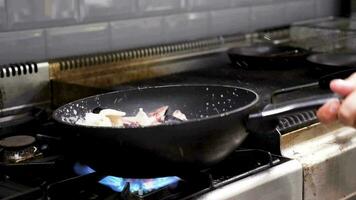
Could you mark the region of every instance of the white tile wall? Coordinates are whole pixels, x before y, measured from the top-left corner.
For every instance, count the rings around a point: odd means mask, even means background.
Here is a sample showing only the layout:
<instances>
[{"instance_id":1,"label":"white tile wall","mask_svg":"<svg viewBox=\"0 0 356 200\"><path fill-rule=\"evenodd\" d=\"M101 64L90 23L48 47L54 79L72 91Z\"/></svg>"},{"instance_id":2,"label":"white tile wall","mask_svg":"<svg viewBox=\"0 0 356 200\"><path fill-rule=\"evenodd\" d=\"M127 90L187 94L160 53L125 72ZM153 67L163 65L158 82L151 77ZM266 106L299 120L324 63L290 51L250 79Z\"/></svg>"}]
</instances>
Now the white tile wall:
<instances>
[{"instance_id":1,"label":"white tile wall","mask_svg":"<svg viewBox=\"0 0 356 200\"><path fill-rule=\"evenodd\" d=\"M287 23L291 23L297 21L301 21L310 19L315 18L316 14L315 11L315 2L313 1L305 0L302 0L298 1L292 1L286 4L286 8L285 6L286 12L286 21Z\"/></svg>"},{"instance_id":2,"label":"white tile wall","mask_svg":"<svg viewBox=\"0 0 356 200\"><path fill-rule=\"evenodd\" d=\"M101 52L110 51L109 23L97 23L99 24L94 24L74 26L55 28L51 28L46 30L47 51L47 57L50 58L70 56L81 54L87 54Z\"/></svg>"},{"instance_id":3,"label":"white tile wall","mask_svg":"<svg viewBox=\"0 0 356 200\"><path fill-rule=\"evenodd\" d=\"M233 7L251 6L265 5L272 4L276 4L285 3L289 1L298 1L296 0L231 0L231 3Z\"/></svg>"},{"instance_id":4,"label":"white tile wall","mask_svg":"<svg viewBox=\"0 0 356 200\"><path fill-rule=\"evenodd\" d=\"M287 16L286 9L286 3L282 3L278 4L274 4L257 6L251 8L251 29L252 31L277 26L285 25L288 23L286 19L286 14Z\"/></svg>"},{"instance_id":5,"label":"white tile wall","mask_svg":"<svg viewBox=\"0 0 356 200\"><path fill-rule=\"evenodd\" d=\"M209 13L205 12L201 12L199 13L191 13L175 15L172 15L164 17L163 26L163 32L164 38L166 42L173 42L178 41L195 39L204 38L208 36L209 20Z\"/></svg>"},{"instance_id":6,"label":"white tile wall","mask_svg":"<svg viewBox=\"0 0 356 200\"><path fill-rule=\"evenodd\" d=\"M318 17L322 17L337 14L339 0L0 0L0 64L17 61L32 60L39 60L57 57L69 56L138 47L170 42L198 39L213 36L252 31L260 29L289 24L296 21ZM20 43L26 45L19 50Z\"/></svg>"},{"instance_id":7,"label":"white tile wall","mask_svg":"<svg viewBox=\"0 0 356 200\"><path fill-rule=\"evenodd\" d=\"M111 40L112 50L126 49L131 48L148 46L160 43L162 39L162 17L152 17L150 18L136 19L117 21L111 23Z\"/></svg>"},{"instance_id":8,"label":"white tile wall","mask_svg":"<svg viewBox=\"0 0 356 200\"><path fill-rule=\"evenodd\" d=\"M78 18L78 6L77 0L6 0L7 9L8 23L9 28L14 29L29 29L41 27L52 26L61 26L70 24L74 24Z\"/></svg>"},{"instance_id":9,"label":"white tile wall","mask_svg":"<svg viewBox=\"0 0 356 200\"><path fill-rule=\"evenodd\" d=\"M337 12L339 4L339 1L343 1L341 0L315 0L316 2L316 17L320 17L331 16L335 15L339 12Z\"/></svg>"},{"instance_id":10,"label":"white tile wall","mask_svg":"<svg viewBox=\"0 0 356 200\"><path fill-rule=\"evenodd\" d=\"M222 35L238 33L242 33L249 32L250 30L250 8L249 8L239 7L241 8L236 8L225 10L212 11L211 14L211 22L210 27L208 32L210 36Z\"/></svg>"},{"instance_id":11,"label":"white tile wall","mask_svg":"<svg viewBox=\"0 0 356 200\"><path fill-rule=\"evenodd\" d=\"M214 10L226 8L230 8L231 6L231 0L186 0L188 1L187 6L188 6L188 10L194 11L205 10Z\"/></svg>"},{"instance_id":12,"label":"white tile wall","mask_svg":"<svg viewBox=\"0 0 356 200\"><path fill-rule=\"evenodd\" d=\"M45 45L44 30L29 30L27 31L5 32L0 33L0 63L4 64L5 63L32 61L41 60L45 58Z\"/></svg>"},{"instance_id":13,"label":"white tile wall","mask_svg":"<svg viewBox=\"0 0 356 200\"><path fill-rule=\"evenodd\" d=\"M5 0L0 0L0 30L4 30L6 28L7 22L6 10L5 5Z\"/></svg>"},{"instance_id":14,"label":"white tile wall","mask_svg":"<svg viewBox=\"0 0 356 200\"><path fill-rule=\"evenodd\" d=\"M138 0L138 8L142 16L162 15L178 13L184 11L184 10L186 6L186 0Z\"/></svg>"},{"instance_id":15,"label":"white tile wall","mask_svg":"<svg viewBox=\"0 0 356 200\"><path fill-rule=\"evenodd\" d=\"M231 0L231 6L234 7L242 7L247 6L251 6L255 3L260 1L257 0Z\"/></svg>"},{"instance_id":16,"label":"white tile wall","mask_svg":"<svg viewBox=\"0 0 356 200\"><path fill-rule=\"evenodd\" d=\"M133 0L79 0L80 6L80 17L81 21L88 22L108 20L117 19L126 19L137 15L136 10L136 2Z\"/></svg>"}]
</instances>

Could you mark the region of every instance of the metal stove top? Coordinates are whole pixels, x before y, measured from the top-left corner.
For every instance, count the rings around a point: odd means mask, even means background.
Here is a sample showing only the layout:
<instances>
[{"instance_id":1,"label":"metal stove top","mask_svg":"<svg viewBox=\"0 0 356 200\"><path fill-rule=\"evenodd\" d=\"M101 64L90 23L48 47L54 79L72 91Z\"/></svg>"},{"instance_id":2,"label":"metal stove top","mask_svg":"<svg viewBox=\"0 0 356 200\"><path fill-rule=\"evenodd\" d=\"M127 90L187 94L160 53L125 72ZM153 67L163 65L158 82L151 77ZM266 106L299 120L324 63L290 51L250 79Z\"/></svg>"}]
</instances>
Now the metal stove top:
<instances>
[{"instance_id":1,"label":"metal stove top","mask_svg":"<svg viewBox=\"0 0 356 200\"><path fill-rule=\"evenodd\" d=\"M269 177L272 181L285 181L280 179L281 174L286 173L283 179L290 176L296 178L296 184L300 184L301 174L301 167L295 162L283 157L269 153L268 151L253 149L237 149L234 153L221 163L209 169L203 170L199 173L194 174L190 174L185 177L180 177L176 179L178 181L169 182L156 189L135 188L134 184L127 181L123 183L122 179L97 172L84 165L78 169L75 160L67 158L63 154L64 147L61 142L58 126L49 120L38 123L33 123L32 129L21 133L27 135L21 143L17 145L15 151L21 151L21 146L27 147L32 146L38 149L39 155L25 160L10 160L6 159L7 146L0 149L0 198L8 200L23 199L78 199L104 199L130 200L141 199L163 199L167 200L174 199L212 199L210 195L225 189L237 183L249 181L250 189L246 191L252 190L259 181L254 179L262 179L259 176L275 173L275 175ZM1 141L11 141L11 135L16 135L18 130L13 129L13 133L6 136L2 136L0 139L6 137L9 139ZM292 195L292 191L288 185L287 190ZM240 196L245 192L239 191ZM27 143L29 137L31 144ZM222 195L220 199L226 199ZM227 189L231 192L236 190ZM292 199L299 199L298 196ZM34 143L32 139L36 139Z\"/></svg>"},{"instance_id":2,"label":"metal stove top","mask_svg":"<svg viewBox=\"0 0 356 200\"><path fill-rule=\"evenodd\" d=\"M179 182L148 193L138 191L133 193L129 192L132 185L104 184L97 183L110 174L100 174L100 172L76 174L73 168L76 161L62 156L63 147L60 141L60 134L51 121L45 110L30 110L27 118L22 118L26 123L13 124L7 123L8 127L3 127L0 135L0 139L18 134L32 135L37 137L36 147L41 150L42 156L28 161L12 164L0 163L1 171L1 181L0 194L6 199L112 199L240 199L256 199L255 193L259 196L264 195L264 199L291 199L300 200L302 193L302 169L298 162L281 157L280 152L279 139L283 131L289 130L310 122L309 118L291 116L281 121L279 129L273 132L250 138L246 142L242 148L265 149L263 150L238 150L224 162L212 168L197 174L181 177ZM197 83L218 83L236 85L256 90L262 96L260 104L261 108L270 101L270 93L274 90L300 83L300 84L315 80L304 68L297 68L286 71L259 71L239 69L230 66L225 54L215 54L196 60L187 60L183 62L186 66L199 63L198 69L191 71L143 81L133 82L124 85L105 87L93 87L85 85L54 81L52 87L53 99L59 100L62 95L61 91L77 93L83 90L94 93L113 90L120 88L135 87L162 84ZM290 83L288 76L292 75L298 77L296 82ZM270 80L271 75L275 77L278 73L278 79ZM179 62L174 62L175 66L183 64ZM267 141L272 141L272 144L267 144ZM266 191L270 194L265 196Z\"/></svg>"}]
</instances>

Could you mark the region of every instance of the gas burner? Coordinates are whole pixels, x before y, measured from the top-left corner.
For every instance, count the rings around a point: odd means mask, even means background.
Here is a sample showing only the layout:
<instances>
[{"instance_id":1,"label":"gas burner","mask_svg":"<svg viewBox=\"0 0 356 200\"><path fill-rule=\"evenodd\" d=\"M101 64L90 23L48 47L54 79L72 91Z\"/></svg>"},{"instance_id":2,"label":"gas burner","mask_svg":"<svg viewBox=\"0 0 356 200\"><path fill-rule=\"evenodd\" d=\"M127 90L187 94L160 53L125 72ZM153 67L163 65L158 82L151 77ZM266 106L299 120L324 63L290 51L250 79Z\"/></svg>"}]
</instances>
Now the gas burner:
<instances>
[{"instance_id":1,"label":"gas burner","mask_svg":"<svg viewBox=\"0 0 356 200\"><path fill-rule=\"evenodd\" d=\"M147 179L126 178L111 176L104 176L87 165L76 163L73 167L74 172L81 177L92 176L97 176L97 180L94 180L101 186L105 186L115 192L115 199L122 200L152 200L163 199L167 200L186 199L194 199L199 196L205 194L218 188L222 188L227 185L233 183L246 177L263 171L287 161L284 158L273 155L265 151L253 149L238 149L232 153L230 157L218 164L212 167L193 174L179 177L175 176L167 177L159 177ZM73 187L68 185L60 188L64 188ZM76 183L73 185L81 185ZM63 193L58 191L55 193Z\"/></svg>"},{"instance_id":2,"label":"gas burner","mask_svg":"<svg viewBox=\"0 0 356 200\"><path fill-rule=\"evenodd\" d=\"M36 140L35 137L26 135L17 135L19 136L14 136L5 138L1 140L0 141L0 145L5 148L22 148L27 147L34 144L35 140Z\"/></svg>"},{"instance_id":3,"label":"gas burner","mask_svg":"<svg viewBox=\"0 0 356 200\"><path fill-rule=\"evenodd\" d=\"M175 188L181 180L180 178L174 176L170 177L165 177L146 179L124 178L112 176L106 176L99 181L99 183L106 186L110 188L116 192L122 192L139 197L136 199L141 199L141 197L145 196L154 192L160 191L169 188ZM81 175L86 175L96 172L88 166L78 163L74 164L74 170L76 174Z\"/></svg>"},{"instance_id":4,"label":"gas burner","mask_svg":"<svg viewBox=\"0 0 356 200\"><path fill-rule=\"evenodd\" d=\"M0 146L4 148L3 157L4 161L10 163L17 163L29 160L36 157L40 156L41 154L36 146L34 145L36 141L35 137L26 135L20 135L16 136L13 136L5 138L1 140L0 141Z\"/></svg>"}]
</instances>

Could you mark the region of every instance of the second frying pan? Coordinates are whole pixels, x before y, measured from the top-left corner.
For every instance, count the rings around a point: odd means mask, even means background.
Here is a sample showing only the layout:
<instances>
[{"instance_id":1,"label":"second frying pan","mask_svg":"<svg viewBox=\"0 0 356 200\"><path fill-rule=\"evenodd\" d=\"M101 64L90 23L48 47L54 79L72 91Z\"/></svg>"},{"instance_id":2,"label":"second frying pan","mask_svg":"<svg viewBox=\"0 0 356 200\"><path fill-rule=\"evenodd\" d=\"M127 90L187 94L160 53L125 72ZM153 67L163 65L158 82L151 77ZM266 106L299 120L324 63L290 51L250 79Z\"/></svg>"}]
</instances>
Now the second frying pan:
<instances>
[{"instance_id":1,"label":"second frying pan","mask_svg":"<svg viewBox=\"0 0 356 200\"><path fill-rule=\"evenodd\" d=\"M320 71L320 75L324 75L330 73L340 71L356 68L356 53L325 53L321 54L315 54L308 57L307 60L308 61L316 67L316 69Z\"/></svg>"},{"instance_id":2,"label":"second frying pan","mask_svg":"<svg viewBox=\"0 0 356 200\"><path fill-rule=\"evenodd\" d=\"M230 59L235 66L247 69L290 69L291 66L301 66L305 59L311 52L301 48L284 45L276 45L268 43L261 43L259 44L254 44L250 46L230 49L228 52Z\"/></svg>"}]
</instances>

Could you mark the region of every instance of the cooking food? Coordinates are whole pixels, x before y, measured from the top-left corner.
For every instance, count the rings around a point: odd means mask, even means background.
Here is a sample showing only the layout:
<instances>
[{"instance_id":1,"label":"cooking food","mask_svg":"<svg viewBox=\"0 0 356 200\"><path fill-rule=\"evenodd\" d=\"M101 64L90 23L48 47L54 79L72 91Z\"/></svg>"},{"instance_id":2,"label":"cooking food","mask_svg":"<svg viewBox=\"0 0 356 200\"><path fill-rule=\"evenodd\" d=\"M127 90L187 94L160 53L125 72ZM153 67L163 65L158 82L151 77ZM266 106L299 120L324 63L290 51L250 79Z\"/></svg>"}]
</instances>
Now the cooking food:
<instances>
[{"instance_id":1,"label":"cooking food","mask_svg":"<svg viewBox=\"0 0 356 200\"><path fill-rule=\"evenodd\" d=\"M169 106L163 106L147 114L143 109L144 108L139 108L139 110L135 116L126 116L126 113L118 110L112 109L102 109L98 108L91 112L85 114L84 118L77 120L76 124L80 125L91 126L105 127L132 128L152 126L156 125L165 124L171 124L178 123L183 121L187 121L186 115L179 110L175 110L172 115L168 115L167 113Z\"/></svg>"},{"instance_id":2,"label":"cooking food","mask_svg":"<svg viewBox=\"0 0 356 200\"><path fill-rule=\"evenodd\" d=\"M186 177L195 172L200 172L222 161L238 147L239 147L251 131L257 134L275 129L278 124L278 117L306 109L311 110L323 104L332 98L318 95L307 100L303 99L295 99L291 102L286 102L270 105L261 112L257 113L251 113L262 105L258 94L250 89L223 85L204 85L189 84L187 85L173 85L121 90L93 96L75 101L58 108L53 114L53 118L60 123L62 128L69 129L63 131L64 139L69 156L75 158L82 163L92 167L102 174L110 174L122 177L149 178L153 177L180 176ZM99 114L104 109L95 109L99 106L105 108L125 108L128 112L123 118L137 115L140 107L147 112L146 116L161 120L160 116L165 113L164 123L163 125L145 127L141 128L118 128L98 127L77 125L78 118L84 118L85 114L89 112ZM173 117L173 111L181 109L187 115L188 121L182 122ZM154 106L161 107L153 112L149 113ZM168 112L164 113L164 105L169 107ZM167 121L172 121L175 125L166 125ZM123 124L127 123L123 120Z\"/></svg>"}]
</instances>

